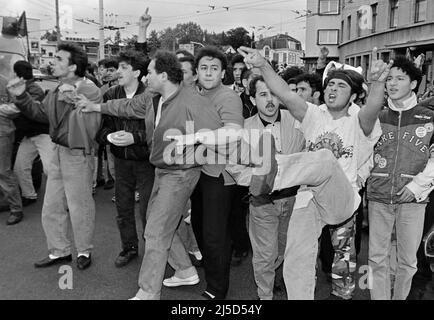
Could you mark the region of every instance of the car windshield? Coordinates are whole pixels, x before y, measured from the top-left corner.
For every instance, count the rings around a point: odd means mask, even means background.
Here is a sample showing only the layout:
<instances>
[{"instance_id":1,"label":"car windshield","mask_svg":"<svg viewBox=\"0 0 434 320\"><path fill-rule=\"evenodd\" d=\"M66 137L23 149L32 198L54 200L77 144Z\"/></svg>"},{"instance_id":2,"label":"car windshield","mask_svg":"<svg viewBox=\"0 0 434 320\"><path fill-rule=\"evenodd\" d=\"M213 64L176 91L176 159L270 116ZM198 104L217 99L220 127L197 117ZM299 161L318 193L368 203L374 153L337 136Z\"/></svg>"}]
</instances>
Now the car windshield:
<instances>
[{"instance_id":1,"label":"car windshield","mask_svg":"<svg viewBox=\"0 0 434 320\"><path fill-rule=\"evenodd\" d=\"M6 79L6 80L10 80L14 75L13 68L13 66L17 61L24 60L24 57L18 54L4 52L0 52L0 77L2 77Z\"/></svg>"}]
</instances>

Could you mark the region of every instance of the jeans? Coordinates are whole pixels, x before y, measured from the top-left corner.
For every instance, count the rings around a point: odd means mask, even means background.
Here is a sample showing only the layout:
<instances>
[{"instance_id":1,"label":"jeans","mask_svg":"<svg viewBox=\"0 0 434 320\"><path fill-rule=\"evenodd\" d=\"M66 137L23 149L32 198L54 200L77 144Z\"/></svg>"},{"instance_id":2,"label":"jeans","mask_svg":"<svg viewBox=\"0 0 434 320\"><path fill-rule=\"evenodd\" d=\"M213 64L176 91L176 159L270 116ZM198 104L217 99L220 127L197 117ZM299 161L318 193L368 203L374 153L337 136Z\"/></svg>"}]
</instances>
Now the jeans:
<instances>
[{"instance_id":1,"label":"jeans","mask_svg":"<svg viewBox=\"0 0 434 320\"><path fill-rule=\"evenodd\" d=\"M207 286L206 290L218 299L225 299L229 286L230 267L231 257L231 242L229 226L229 216L231 211L236 185L224 186L224 179L222 175L218 178L212 177L202 173L197 186L192 196L192 224L193 228L199 248L203 256L203 264Z\"/></svg>"},{"instance_id":2,"label":"jeans","mask_svg":"<svg viewBox=\"0 0 434 320\"><path fill-rule=\"evenodd\" d=\"M283 271L284 278L287 290L288 299L308 299L313 300L315 287L315 269L318 250L318 239L325 224L339 224L349 219L358 207L360 198L353 188L338 162L329 150L324 149L315 152L299 153L288 155L276 155L278 170L274 184L273 191L280 190L299 185L305 185L309 187L302 187L297 194L293 212L288 226L287 241Z\"/></svg>"},{"instance_id":3,"label":"jeans","mask_svg":"<svg viewBox=\"0 0 434 320\"><path fill-rule=\"evenodd\" d=\"M48 249L50 253L56 256L65 256L71 253L70 241L67 237L69 221L70 220L74 237L75 245L78 253L89 253L93 247L92 243L95 220L95 203L92 195L93 157L89 155L84 155L84 150L70 149L59 145L55 145L48 171L48 175L45 196L42 211L42 224L47 240Z\"/></svg>"},{"instance_id":4,"label":"jeans","mask_svg":"<svg viewBox=\"0 0 434 320\"><path fill-rule=\"evenodd\" d=\"M372 280L371 299L376 300L406 300L411 287L412 279L417 270L417 251L421 242L424 222L424 217L426 204L413 203L393 204L385 204L373 201L369 201L369 252L368 259L370 268L372 272ZM397 263L393 297L391 294L390 279L390 260L389 255L391 247L391 239L394 225L396 229L397 253L396 251Z\"/></svg>"},{"instance_id":5,"label":"jeans","mask_svg":"<svg viewBox=\"0 0 434 320\"><path fill-rule=\"evenodd\" d=\"M275 271L282 263L285 250L288 226L295 200L295 197L276 200L272 203L261 206L250 206L249 229L249 233L252 245L253 256L252 261L255 279L256 284L258 288L258 295L261 300L272 300L273 296L273 289L275 277Z\"/></svg>"},{"instance_id":6,"label":"jeans","mask_svg":"<svg viewBox=\"0 0 434 320\"><path fill-rule=\"evenodd\" d=\"M143 229L145 231L146 219L146 213L148 202L152 189L154 181L154 167L147 161L139 161L114 158L115 169L117 174L115 181L115 190L117 213L116 220L120 233L123 250L128 250L132 248L138 248L138 241L135 216L135 195L136 185L140 195L139 211Z\"/></svg>"},{"instance_id":7,"label":"jeans","mask_svg":"<svg viewBox=\"0 0 434 320\"><path fill-rule=\"evenodd\" d=\"M17 154L14 167L14 171L18 179L21 190L22 196L29 199L37 199L37 194L33 186L32 173L32 169L33 163L39 153L42 162L45 175L48 175L47 172L52 155L54 145L49 135L45 134L41 134L36 136L28 138L26 136L20 143Z\"/></svg>"},{"instance_id":8,"label":"jeans","mask_svg":"<svg viewBox=\"0 0 434 320\"><path fill-rule=\"evenodd\" d=\"M19 187L18 181L14 173L11 168L12 150L13 150L14 134L4 136L0 136L0 187L4 194L9 204L10 209L11 213L22 212L22 204Z\"/></svg>"},{"instance_id":9,"label":"jeans","mask_svg":"<svg viewBox=\"0 0 434 320\"><path fill-rule=\"evenodd\" d=\"M147 215L147 222L145 230L145 252L140 270L138 283L140 288L135 297L146 300L156 300L160 299L162 283L167 262L168 262L178 270L185 270L189 272L195 269L192 265L189 257L179 237L175 232L187 203L200 177L201 167L191 168L192 169L179 170L155 169L155 180L148 206Z\"/></svg>"}]
</instances>

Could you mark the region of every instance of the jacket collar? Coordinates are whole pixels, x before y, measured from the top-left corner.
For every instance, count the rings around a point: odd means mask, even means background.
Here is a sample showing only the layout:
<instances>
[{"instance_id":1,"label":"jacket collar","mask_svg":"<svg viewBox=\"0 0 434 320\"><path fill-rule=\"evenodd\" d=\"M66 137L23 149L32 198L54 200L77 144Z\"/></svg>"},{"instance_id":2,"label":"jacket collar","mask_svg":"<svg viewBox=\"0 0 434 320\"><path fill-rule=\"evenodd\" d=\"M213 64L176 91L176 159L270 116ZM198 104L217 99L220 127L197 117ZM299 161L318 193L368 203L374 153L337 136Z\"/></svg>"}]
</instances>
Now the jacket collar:
<instances>
[{"instance_id":1,"label":"jacket collar","mask_svg":"<svg viewBox=\"0 0 434 320\"><path fill-rule=\"evenodd\" d=\"M415 93L413 91L411 96L412 97L410 97L404 101L404 107L402 108L397 107L389 97L388 100L388 105L391 110L399 112L405 111L409 110L413 108L417 105L417 97Z\"/></svg>"}]
</instances>

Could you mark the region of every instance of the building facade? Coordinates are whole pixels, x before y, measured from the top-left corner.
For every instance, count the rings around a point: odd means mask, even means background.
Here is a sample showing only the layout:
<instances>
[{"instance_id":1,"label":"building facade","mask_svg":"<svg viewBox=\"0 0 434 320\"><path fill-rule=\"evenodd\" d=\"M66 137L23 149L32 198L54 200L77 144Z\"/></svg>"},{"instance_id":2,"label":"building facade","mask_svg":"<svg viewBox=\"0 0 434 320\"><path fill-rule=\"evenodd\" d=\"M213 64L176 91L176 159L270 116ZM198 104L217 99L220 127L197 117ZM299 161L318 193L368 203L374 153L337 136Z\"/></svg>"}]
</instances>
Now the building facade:
<instances>
[{"instance_id":1,"label":"building facade","mask_svg":"<svg viewBox=\"0 0 434 320\"><path fill-rule=\"evenodd\" d=\"M424 78L421 89L428 83L432 83L434 79L434 63L433 59L434 45L434 0L307 0L306 45L306 64L310 70L314 68L320 47L325 46L330 50L329 58L341 61L356 67L361 66L366 76L370 65L372 48L378 47L379 57L386 61L399 54L408 55L415 58L423 53L426 59L421 67L424 74ZM330 32L322 31L326 29Z\"/></svg>"},{"instance_id":2,"label":"building facade","mask_svg":"<svg viewBox=\"0 0 434 320\"><path fill-rule=\"evenodd\" d=\"M380 56L383 60L387 61L397 55L409 55L414 58L424 53L425 61L421 67L425 76L420 89L423 89L427 82L431 83L434 79L434 63L433 59L434 45L434 1L430 0L351 0L341 0L342 13L341 18L341 36L339 48L340 60L353 66L362 66L366 75L370 62L372 48L377 47Z\"/></svg>"},{"instance_id":3,"label":"building facade","mask_svg":"<svg viewBox=\"0 0 434 320\"><path fill-rule=\"evenodd\" d=\"M279 34L269 37L261 38L255 42L255 46L262 54L266 58L270 61L275 61L279 65L284 66L286 63L286 66L297 66L302 67L304 64L303 60L304 52L300 41L292 37L287 34Z\"/></svg>"},{"instance_id":4,"label":"building facade","mask_svg":"<svg viewBox=\"0 0 434 320\"><path fill-rule=\"evenodd\" d=\"M314 70L319 55L320 49L325 46L329 51L328 60L339 60L339 52L340 26L341 8L339 0L307 0L306 29L306 51L304 59L306 69L311 72Z\"/></svg>"}]
</instances>

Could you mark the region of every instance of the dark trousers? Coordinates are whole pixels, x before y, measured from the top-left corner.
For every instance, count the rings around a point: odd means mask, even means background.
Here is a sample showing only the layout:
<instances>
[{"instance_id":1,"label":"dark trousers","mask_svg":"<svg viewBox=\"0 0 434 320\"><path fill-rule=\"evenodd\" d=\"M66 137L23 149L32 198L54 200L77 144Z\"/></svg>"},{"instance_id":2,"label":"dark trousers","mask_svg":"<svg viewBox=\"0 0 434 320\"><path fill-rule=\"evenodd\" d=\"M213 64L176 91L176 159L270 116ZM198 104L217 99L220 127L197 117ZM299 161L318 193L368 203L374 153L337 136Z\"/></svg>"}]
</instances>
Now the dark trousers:
<instances>
[{"instance_id":1,"label":"dark trousers","mask_svg":"<svg viewBox=\"0 0 434 320\"><path fill-rule=\"evenodd\" d=\"M144 231L146 222L146 213L148 202L152 189L154 181L154 167L147 161L142 161L126 160L115 158L115 169L116 173L115 186L115 192L117 212L116 220L120 233L123 251L133 248L138 248L138 241L135 216L135 196L136 186L140 196L139 211Z\"/></svg>"},{"instance_id":2,"label":"dark trousers","mask_svg":"<svg viewBox=\"0 0 434 320\"><path fill-rule=\"evenodd\" d=\"M231 241L229 227L229 219L235 192L236 185L224 186L224 180L221 174L219 178L211 177L202 172L199 181L191 197L192 207L191 220L196 239L200 250L203 256L205 275L207 286L206 290L218 299L225 299L229 286L229 279L231 255Z\"/></svg>"},{"instance_id":3,"label":"dark trousers","mask_svg":"<svg viewBox=\"0 0 434 320\"><path fill-rule=\"evenodd\" d=\"M230 231L232 243L232 247L235 253L243 253L249 251L251 246L249 237L247 229L247 222L246 218L249 211L249 204L248 199L246 200L249 191L248 187L240 186L236 186L235 191L234 200L233 200L231 213L229 218L230 222Z\"/></svg>"}]
</instances>

